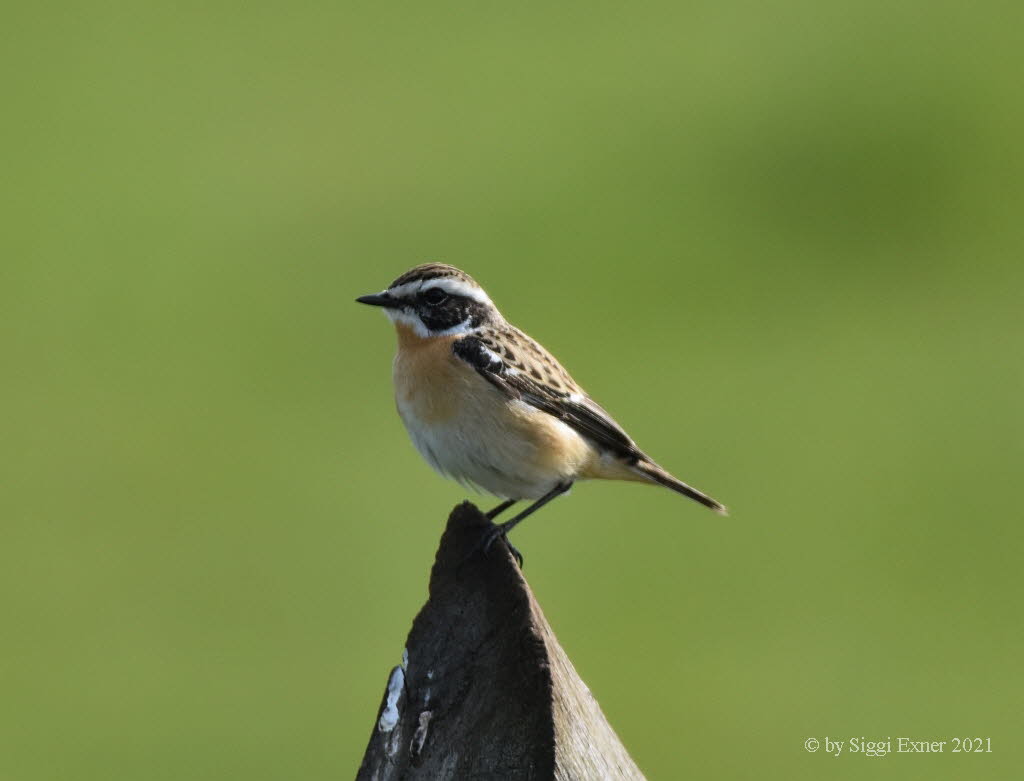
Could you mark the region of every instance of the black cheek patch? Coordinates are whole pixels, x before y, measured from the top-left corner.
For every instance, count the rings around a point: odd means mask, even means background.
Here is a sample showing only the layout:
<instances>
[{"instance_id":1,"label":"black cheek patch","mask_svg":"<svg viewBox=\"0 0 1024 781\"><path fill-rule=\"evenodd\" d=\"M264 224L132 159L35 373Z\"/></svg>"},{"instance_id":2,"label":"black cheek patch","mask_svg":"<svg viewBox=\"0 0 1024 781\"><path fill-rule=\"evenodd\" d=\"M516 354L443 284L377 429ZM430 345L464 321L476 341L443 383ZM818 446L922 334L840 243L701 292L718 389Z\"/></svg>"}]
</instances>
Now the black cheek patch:
<instances>
[{"instance_id":1,"label":"black cheek patch","mask_svg":"<svg viewBox=\"0 0 1024 781\"><path fill-rule=\"evenodd\" d=\"M452 296L439 305L433 306L423 304L418 307L418 313L425 326L432 331L441 331L449 329L468 321L471 327L478 327L486 321L488 312L487 307L477 301L461 296Z\"/></svg>"},{"instance_id":2,"label":"black cheek patch","mask_svg":"<svg viewBox=\"0 0 1024 781\"><path fill-rule=\"evenodd\" d=\"M442 331L457 326L466 320L468 315L466 301L457 297L451 297L440 305L434 306L424 305L420 306L418 312L423 323L430 331Z\"/></svg>"}]
</instances>

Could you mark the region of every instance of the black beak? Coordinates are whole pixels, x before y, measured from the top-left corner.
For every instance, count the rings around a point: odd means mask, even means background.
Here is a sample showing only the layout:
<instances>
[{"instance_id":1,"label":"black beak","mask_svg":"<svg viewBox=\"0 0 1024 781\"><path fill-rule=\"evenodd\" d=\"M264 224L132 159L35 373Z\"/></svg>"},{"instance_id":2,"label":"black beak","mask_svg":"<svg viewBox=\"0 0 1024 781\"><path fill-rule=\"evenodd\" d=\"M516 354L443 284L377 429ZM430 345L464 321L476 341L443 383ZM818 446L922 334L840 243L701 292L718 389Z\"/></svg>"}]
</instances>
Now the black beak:
<instances>
[{"instance_id":1,"label":"black beak","mask_svg":"<svg viewBox=\"0 0 1024 781\"><path fill-rule=\"evenodd\" d=\"M398 306L397 300L390 296L387 292L382 292L384 293L365 295L356 299L357 302L373 306L390 307Z\"/></svg>"}]
</instances>

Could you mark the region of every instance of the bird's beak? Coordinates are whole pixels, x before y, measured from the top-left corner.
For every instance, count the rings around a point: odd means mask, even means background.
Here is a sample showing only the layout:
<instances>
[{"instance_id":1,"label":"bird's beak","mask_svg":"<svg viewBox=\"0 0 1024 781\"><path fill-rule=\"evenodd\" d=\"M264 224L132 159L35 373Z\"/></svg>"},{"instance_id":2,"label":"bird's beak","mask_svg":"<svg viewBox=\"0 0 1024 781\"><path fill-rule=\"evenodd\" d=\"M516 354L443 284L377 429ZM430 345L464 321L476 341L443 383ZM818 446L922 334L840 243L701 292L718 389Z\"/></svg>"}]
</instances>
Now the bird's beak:
<instances>
[{"instance_id":1,"label":"bird's beak","mask_svg":"<svg viewBox=\"0 0 1024 781\"><path fill-rule=\"evenodd\" d=\"M397 300L391 296L386 292L381 293L365 295L357 298L356 301L368 305L384 307L395 307L399 305Z\"/></svg>"}]
</instances>

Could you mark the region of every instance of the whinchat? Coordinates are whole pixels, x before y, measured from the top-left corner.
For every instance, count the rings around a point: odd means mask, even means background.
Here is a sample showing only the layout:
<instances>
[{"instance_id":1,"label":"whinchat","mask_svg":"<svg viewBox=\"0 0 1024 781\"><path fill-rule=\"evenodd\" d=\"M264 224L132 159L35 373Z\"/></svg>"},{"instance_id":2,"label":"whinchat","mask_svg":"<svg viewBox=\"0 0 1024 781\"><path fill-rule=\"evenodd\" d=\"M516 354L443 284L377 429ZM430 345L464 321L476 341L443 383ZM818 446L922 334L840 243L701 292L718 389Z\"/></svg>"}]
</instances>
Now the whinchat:
<instances>
[{"instance_id":1,"label":"whinchat","mask_svg":"<svg viewBox=\"0 0 1024 781\"><path fill-rule=\"evenodd\" d=\"M566 490L577 480L604 479L647 482L662 485L725 515L724 505L672 476L645 454L603 408L590 398L547 350L503 317L484 290L469 275L452 266L429 262L400 275L384 292L358 297L357 302L381 307L396 326L399 346L392 370L398 411L419 453L439 473L506 499L487 515L492 519L520 500L534 500L522 511L498 527L487 545Z\"/></svg>"}]
</instances>

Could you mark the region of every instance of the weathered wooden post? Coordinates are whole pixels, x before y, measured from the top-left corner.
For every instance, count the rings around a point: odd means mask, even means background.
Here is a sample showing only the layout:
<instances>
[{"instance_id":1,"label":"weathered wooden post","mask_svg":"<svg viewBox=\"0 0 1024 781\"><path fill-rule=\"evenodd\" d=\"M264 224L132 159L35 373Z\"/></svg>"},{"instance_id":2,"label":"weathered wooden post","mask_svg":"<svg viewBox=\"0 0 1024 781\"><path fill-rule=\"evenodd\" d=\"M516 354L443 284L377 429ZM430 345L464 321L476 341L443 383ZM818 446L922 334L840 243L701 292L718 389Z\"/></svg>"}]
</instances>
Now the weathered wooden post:
<instances>
[{"instance_id":1,"label":"weathered wooden post","mask_svg":"<svg viewBox=\"0 0 1024 781\"><path fill-rule=\"evenodd\" d=\"M605 779L644 779L560 645L508 549L498 542L485 557L475 549L490 521L469 502L457 506L450 515L431 573L428 600L413 622L401 664L392 670L356 781L389 781L393 779L550 779L581 781Z\"/></svg>"}]
</instances>

